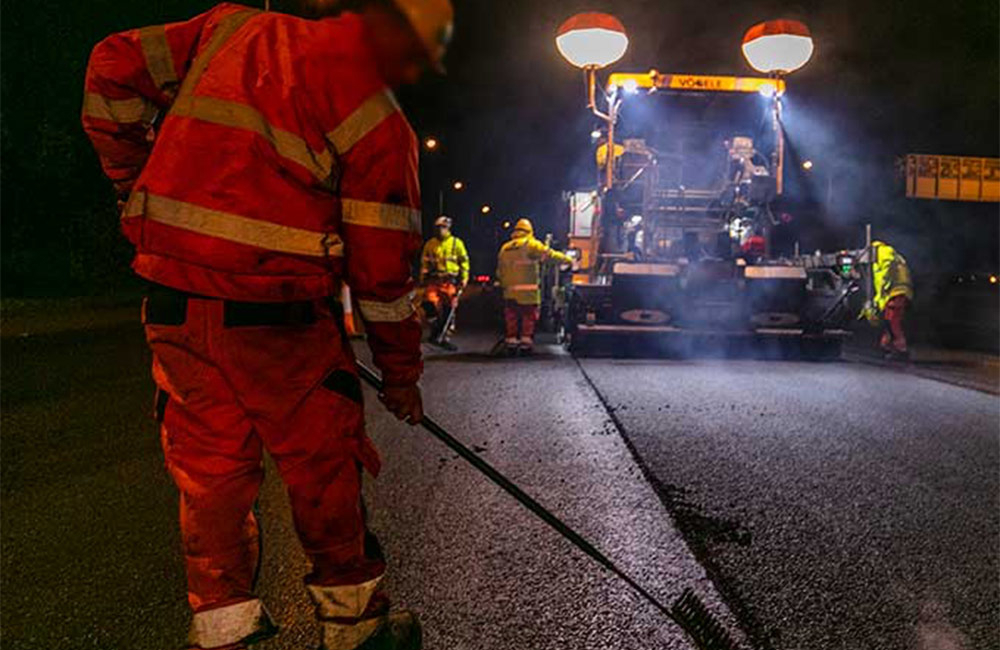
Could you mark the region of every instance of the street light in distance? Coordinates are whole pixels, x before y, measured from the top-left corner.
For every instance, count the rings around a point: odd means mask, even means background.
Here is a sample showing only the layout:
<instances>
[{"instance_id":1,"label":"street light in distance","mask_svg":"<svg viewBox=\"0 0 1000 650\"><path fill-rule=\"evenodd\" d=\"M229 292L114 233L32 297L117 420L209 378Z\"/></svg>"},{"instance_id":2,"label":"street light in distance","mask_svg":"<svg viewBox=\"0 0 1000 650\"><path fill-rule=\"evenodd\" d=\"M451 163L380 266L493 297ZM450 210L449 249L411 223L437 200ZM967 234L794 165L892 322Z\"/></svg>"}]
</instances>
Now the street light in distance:
<instances>
[{"instance_id":1,"label":"street light in distance","mask_svg":"<svg viewBox=\"0 0 1000 650\"><path fill-rule=\"evenodd\" d=\"M459 191L463 189L465 184L461 181L455 181L452 186L454 190Z\"/></svg>"},{"instance_id":2,"label":"street light in distance","mask_svg":"<svg viewBox=\"0 0 1000 650\"><path fill-rule=\"evenodd\" d=\"M439 142L436 138L432 137L427 137L424 141L424 145L426 149L431 151L435 150L438 146Z\"/></svg>"},{"instance_id":3,"label":"street light in distance","mask_svg":"<svg viewBox=\"0 0 1000 650\"><path fill-rule=\"evenodd\" d=\"M802 163L802 168L807 171L811 171L812 170L814 165L812 160L807 160Z\"/></svg>"},{"instance_id":4,"label":"street light in distance","mask_svg":"<svg viewBox=\"0 0 1000 650\"><path fill-rule=\"evenodd\" d=\"M482 214L487 214L491 211L491 207L488 205L483 205L480 210Z\"/></svg>"}]
</instances>

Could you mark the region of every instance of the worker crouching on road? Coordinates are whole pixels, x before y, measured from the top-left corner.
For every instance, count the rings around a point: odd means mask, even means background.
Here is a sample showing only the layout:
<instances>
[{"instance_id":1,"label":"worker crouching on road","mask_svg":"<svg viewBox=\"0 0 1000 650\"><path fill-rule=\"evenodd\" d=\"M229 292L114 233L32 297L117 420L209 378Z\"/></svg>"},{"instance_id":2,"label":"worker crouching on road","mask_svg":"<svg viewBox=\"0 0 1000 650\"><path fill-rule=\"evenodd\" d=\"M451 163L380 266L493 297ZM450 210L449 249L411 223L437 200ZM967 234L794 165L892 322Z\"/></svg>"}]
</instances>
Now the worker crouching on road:
<instances>
[{"instance_id":1,"label":"worker crouching on road","mask_svg":"<svg viewBox=\"0 0 1000 650\"><path fill-rule=\"evenodd\" d=\"M447 349L455 349L454 345L448 340L450 327L453 321L460 295L468 283L470 264L466 248L463 241L451 232L452 220L444 215L435 221L436 234L425 242L421 259L420 281L424 288L423 307L427 320L431 324L429 342Z\"/></svg>"},{"instance_id":2,"label":"worker crouching on road","mask_svg":"<svg viewBox=\"0 0 1000 650\"><path fill-rule=\"evenodd\" d=\"M872 272L874 288L874 296L873 305L868 308L867 315L870 321L881 326L882 330L879 343L881 349L887 359L906 360L909 356L904 324L906 313L914 295L910 271L904 257L892 247L880 241L874 241L872 245Z\"/></svg>"},{"instance_id":3,"label":"worker crouching on road","mask_svg":"<svg viewBox=\"0 0 1000 650\"><path fill-rule=\"evenodd\" d=\"M506 350L509 355L532 353L533 349L535 327L539 316L541 299L540 284L540 264L552 261L572 265L572 258L565 254L551 249L533 236L533 226L527 218L518 219L509 241L501 247L498 257L497 276L503 290Z\"/></svg>"},{"instance_id":4,"label":"worker crouching on road","mask_svg":"<svg viewBox=\"0 0 1000 650\"><path fill-rule=\"evenodd\" d=\"M260 548L253 506L263 477L262 453L265 448L275 461L287 490L298 536L312 566L305 587L315 603L323 650L420 648L417 618L407 612L391 614L379 587L386 565L362 517L361 472L378 473L380 460L364 429L362 392L336 298L347 282L363 319L373 357L386 382L381 401L399 418L413 424L422 420L420 326L412 305L411 263L421 243L417 140L389 88L417 81L427 66L439 66L451 28L452 10L448 0L372 0L353 12L313 20L225 3L187 21L127 31L105 38L92 52L86 75L82 123L124 205L121 228L137 249L132 268L152 285L142 311L151 352L165 465L180 491L180 524L192 618L189 647L239 649L276 633L276 627L254 590ZM150 138L155 114L163 117Z\"/></svg>"}]
</instances>

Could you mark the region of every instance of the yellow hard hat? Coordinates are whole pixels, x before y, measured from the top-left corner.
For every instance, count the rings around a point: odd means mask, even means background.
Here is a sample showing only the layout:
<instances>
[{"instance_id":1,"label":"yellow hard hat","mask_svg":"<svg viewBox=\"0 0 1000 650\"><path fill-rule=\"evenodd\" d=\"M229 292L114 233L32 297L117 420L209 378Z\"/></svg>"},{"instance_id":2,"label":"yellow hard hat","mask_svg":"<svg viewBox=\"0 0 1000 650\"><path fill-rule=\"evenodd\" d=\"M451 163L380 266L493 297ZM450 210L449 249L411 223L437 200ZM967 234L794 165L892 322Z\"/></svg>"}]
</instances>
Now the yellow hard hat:
<instances>
[{"instance_id":1,"label":"yellow hard hat","mask_svg":"<svg viewBox=\"0 0 1000 650\"><path fill-rule=\"evenodd\" d=\"M895 249L884 242L878 240L874 240L871 245L875 255L875 260L878 261L884 258L891 258L895 253Z\"/></svg>"},{"instance_id":2,"label":"yellow hard hat","mask_svg":"<svg viewBox=\"0 0 1000 650\"><path fill-rule=\"evenodd\" d=\"M600 145L596 150L596 161L599 166L603 166L606 164L607 156L607 144L605 143ZM616 159L621 157L625 152L625 146L618 144L614 144L614 155Z\"/></svg>"},{"instance_id":3,"label":"yellow hard hat","mask_svg":"<svg viewBox=\"0 0 1000 650\"><path fill-rule=\"evenodd\" d=\"M441 72L445 71L442 62L453 31L453 8L450 0L394 0L395 5L408 21L427 51L432 67Z\"/></svg>"},{"instance_id":4,"label":"yellow hard hat","mask_svg":"<svg viewBox=\"0 0 1000 650\"><path fill-rule=\"evenodd\" d=\"M533 235L533 228L532 224L530 220L526 218L520 218L516 223L513 230L515 234L519 231L524 233L529 236Z\"/></svg>"}]
</instances>

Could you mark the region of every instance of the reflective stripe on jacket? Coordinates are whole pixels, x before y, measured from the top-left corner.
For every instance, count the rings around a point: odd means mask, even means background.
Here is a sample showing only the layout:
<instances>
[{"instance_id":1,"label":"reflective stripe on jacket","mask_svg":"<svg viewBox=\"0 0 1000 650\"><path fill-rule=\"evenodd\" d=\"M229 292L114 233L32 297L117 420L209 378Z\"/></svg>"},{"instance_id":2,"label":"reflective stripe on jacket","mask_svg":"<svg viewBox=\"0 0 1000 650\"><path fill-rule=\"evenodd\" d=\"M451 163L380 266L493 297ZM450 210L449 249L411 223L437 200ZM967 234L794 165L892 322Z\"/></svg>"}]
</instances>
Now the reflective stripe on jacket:
<instances>
[{"instance_id":1,"label":"reflective stripe on jacket","mask_svg":"<svg viewBox=\"0 0 1000 650\"><path fill-rule=\"evenodd\" d=\"M539 305L541 301L540 283L540 263L548 261L557 261L563 263L571 263L571 258L563 253L553 250L532 236L518 235L507 242L501 247L498 257L497 275L502 287L505 300L512 300L523 305Z\"/></svg>"},{"instance_id":2,"label":"reflective stripe on jacket","mask_svg":"<svg viewBox=\"0 0 1000 650\"><path fill-rule=\"evenodd\" d=\"M420 376L419 329L410 300L413 284L410 264L421 243L416 136L378 73L358 15L349 13L321 20L306 20L279 13L263 13L237 4L222 4L188 21L127 31L107 37L93 49L87 70L82 121L106 172L120 193L130 193L121 228L136 247L135 270L146 279L192 293L244 301L287 301L337 295L342 280L349 282L377 360L390 383L408 383ZM149 137L152 118L164 114L154 141Z\"/></svg>"},{"instance_id":3,"label":"reflective stripe on jacket","mask_svg":"<svg viewBox=\"0 0 1000 650\"><path fill-rule=\"evenodd\" d=\"M875 306L879 313L883 313L889 300L897 296L903 296L912 301L914 295L910 272L905 258L892 247L882 243L877 243L873 245L874 251L873 277L874 283L874 300Z\"/></svg>"},{"instance_id":4,"label":"reflective stripe on jacket","mask_svg":"<svg viewBox=\"0 0 1000 650\"><path fill-rule=\"evenodd\" d=\"M443 241L436 236L428 239L423 248L421 267L421 279L435 275L454 276L458 278L461 284L467 283L469 275L469 258L463 241L454 235L450 235Z\"/></svg>"}]
</instances>

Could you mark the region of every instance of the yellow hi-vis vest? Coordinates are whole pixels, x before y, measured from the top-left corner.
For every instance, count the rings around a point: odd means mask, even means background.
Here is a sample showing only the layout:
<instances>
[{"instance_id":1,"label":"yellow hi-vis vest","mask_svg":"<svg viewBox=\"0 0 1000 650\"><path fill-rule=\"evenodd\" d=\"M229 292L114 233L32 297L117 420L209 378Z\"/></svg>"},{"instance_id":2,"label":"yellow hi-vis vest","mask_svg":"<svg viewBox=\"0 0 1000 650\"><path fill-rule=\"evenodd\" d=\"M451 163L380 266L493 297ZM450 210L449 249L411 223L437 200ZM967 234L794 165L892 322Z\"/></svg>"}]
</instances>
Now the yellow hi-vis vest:
<instances>
[{"instance_id":1,"label":"yellow hi-vis vest","mask_svg":"<svg viewBox=\"0 0 1000 650\"><path fill-rule=\"evenodd\" d=\"M541 304L540 282L540 262L555 261L571 264L572 258L560 252L553 250L532 236L518 235L502 246L498 255L497 276L503 289L504 300L512 300L523 305L537 305Z\"/></svg>"},{"instance_id":2,"label":"yellow hi-vis vest","mask_svg":"<svg viewBox=\"0 0 1000 650\"><path fill-rule=\"evenodd\" d=\"M912 301L914 297L911 276L905 258L889 245L876 241L873 245L873 259L874 304L880 315L884 310L889 300L901 295Z\"/></svg>"},{"instance_id":3,"label":"yellow hi-vis vest","mask_svg":"<svg viewBox=\"0 0 1000 650\"><path fill-rule=\"evenodd\" d=\"M464 284L468 282L470 264L466 248L463 241L453 235L449 235L446 239L442 240L435 236L426 242L423 249L421 267L421 281L429 276L453 276L459 279L460 283Z\"/></svg>"}]
</instances>

